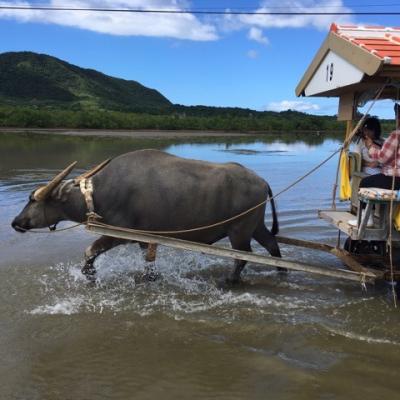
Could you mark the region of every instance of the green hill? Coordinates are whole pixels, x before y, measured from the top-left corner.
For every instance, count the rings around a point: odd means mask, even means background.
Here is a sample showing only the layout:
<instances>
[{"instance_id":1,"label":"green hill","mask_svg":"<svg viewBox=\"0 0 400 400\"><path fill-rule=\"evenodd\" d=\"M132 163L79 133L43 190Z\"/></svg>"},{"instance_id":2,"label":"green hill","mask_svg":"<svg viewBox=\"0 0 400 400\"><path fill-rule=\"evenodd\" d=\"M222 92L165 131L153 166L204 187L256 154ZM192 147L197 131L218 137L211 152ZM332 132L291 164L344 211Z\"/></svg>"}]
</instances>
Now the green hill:
<instances>
[{"instance_id":1,"label":"green hill","mask_svg":"<svg viewBox=\"0 0 400 400\"><path fill-rule=\"evenodd\" d=\"M146 87L137 82L111 77L94 70L81 68L51 56L29 52L10 52L0 54L0 103L9 105L38 106L50 106L65 109L75 110L100 109L121 111L150 112L158 111L171 105L170 101L163 96L157 91Z\"/></svg>"},{"instance_id":2,"label":"green hill","mask_svg":"<svg viewBox=\"0 0 400 400\"><path fill-rule=\"evenodd\" d=\"M148 88L137 82L111 77L94 70L81 68L51 56L29 52L9 52L0 54L0 127L40 128L148 129L171 130L208 130L274 132L335 131L344 131L344 124L336 120L336 116L317 116L289 110L282 112L262 111L233 107L188 106L173 104L156 90Z\"/></svg>"}]
</instances>

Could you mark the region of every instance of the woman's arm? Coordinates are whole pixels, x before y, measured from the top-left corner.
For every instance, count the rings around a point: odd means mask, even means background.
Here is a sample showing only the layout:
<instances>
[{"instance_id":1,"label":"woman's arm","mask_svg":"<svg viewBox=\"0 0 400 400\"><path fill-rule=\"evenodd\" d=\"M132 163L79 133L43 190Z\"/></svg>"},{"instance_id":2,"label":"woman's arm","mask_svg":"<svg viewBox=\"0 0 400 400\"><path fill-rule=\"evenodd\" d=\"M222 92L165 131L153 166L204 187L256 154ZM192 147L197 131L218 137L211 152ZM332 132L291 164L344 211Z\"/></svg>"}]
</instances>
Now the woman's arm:
<instances>
[{"instance_id":1,"label":"woman's arm","mask_svg":"<svg viewBox=\"0 0 400 400\"><path fill-rule=\"evenodd\" d=\"M387 164L394 159L397 150L398 144L398 138L396 132L392 132L388 138L384 141L382 148L381 148L373 143L372 139L368 138L365 139L365 143L368 149L369 156L373 159L376 160L382 164Z\"/></svg>"},{"instance_id":2,"label":"woman's arm","mask_svg":"<svg viewBox=\"0 0 400 400\"><path fill-rule=\"evenodd\" d=\"M370 162L363 160L362 162L362 166L364 167L377 168L379 166L379 162L377 161Z\"/></svg>"}]
</instances>

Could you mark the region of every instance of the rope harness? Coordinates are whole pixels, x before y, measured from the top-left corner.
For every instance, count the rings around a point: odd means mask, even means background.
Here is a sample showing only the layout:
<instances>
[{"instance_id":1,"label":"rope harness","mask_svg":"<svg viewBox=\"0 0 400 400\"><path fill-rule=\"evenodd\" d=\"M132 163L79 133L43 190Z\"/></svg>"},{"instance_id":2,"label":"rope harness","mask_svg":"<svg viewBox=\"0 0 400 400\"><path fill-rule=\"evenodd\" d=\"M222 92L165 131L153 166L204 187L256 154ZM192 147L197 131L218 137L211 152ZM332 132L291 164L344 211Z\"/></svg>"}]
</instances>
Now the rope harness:
<instances>
[{"instance_id":1,"label":"rope harness","mask_svg":"<svg viewBox=\"0 0 400 400\"><path fill-rule=\"evenodd\" d=\"M97 221L97 220L102 218L101 216L97 214L94 210L93 193L93 183L91 178L85 178L81 180L80 180L79 184L80 190L84 198L87 208L88 212L86 213L87 217L87 222Z\"/></svg>"}]
</instances>

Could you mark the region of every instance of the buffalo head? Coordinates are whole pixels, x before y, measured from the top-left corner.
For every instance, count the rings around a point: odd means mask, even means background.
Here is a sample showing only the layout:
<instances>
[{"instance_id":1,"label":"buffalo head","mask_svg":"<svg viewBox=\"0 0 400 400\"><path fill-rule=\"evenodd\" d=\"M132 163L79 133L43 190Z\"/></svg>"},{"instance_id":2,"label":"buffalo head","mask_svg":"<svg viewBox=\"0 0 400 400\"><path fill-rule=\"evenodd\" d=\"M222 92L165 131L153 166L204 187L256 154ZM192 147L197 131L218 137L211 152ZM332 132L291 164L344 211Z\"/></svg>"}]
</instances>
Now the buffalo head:
<instances>
[{"instance_id":1,"label":"buffalo head","mask_svg":"<svg viewBox=\"0 0 400 400\"><path fill-rule=\"evenodd\" d=\"M22 211L13 221L11 225L17 232L24 232L30 229L49 227L66 218L59 205L61 199L53 198L52 194L62 181L72 170L76 164L76 161L66 168L48 183L47 185L40 187L31 193L27 204Z\"/></svg>"}]
</instances>

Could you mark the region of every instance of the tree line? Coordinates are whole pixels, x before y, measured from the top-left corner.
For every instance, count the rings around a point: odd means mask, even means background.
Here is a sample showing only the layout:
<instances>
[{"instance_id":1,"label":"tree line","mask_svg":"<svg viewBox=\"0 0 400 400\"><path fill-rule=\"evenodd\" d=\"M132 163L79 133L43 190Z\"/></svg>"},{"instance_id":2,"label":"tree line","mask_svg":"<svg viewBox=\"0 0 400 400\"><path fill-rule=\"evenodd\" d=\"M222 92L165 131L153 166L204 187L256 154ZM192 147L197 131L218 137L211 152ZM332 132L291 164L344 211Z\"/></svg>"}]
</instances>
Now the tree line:
<instances>
[{"instance_id":1,"label":"tree line","mask_svg":"<svg viewBox=\"0 0 400 400\"><path fill-rule=\"evenodd\" d=\"M170 111L157 114L126 112L94 109L90 110L66 110L50 108L39 108L24 106L14 106L2 105L0 109L0 126L14 128L56 128L79 129L103 129L116 130L121 129L136 130L140 129L149 130L190 130L248 132L290 132L297 131L344 132L345 124L337 120L335 116L316 116L294 111L276 112L252 112L244 113L241 108L239 113L231 112L209 112L209 109L202 113L200 111L192 112L182 109L170 109ZM383 132L387 132L393 129L393 121L385 120L382 123Z\"/></svg>"},{"instance_id":2,"label":"tree line","mask_svg":"<svg viewBox=\"0 0 400 400\"><path fill-rule=\"evenodd\" d=\"M242 131L288 131L315 130L319 131L343 129L343 124L330 117L318 117L300 113L293 115L281 113L263 114L264 113L245 115L241 114L227 113L204 115L194 115L190 113L173 111L158 114L126 112L103 110L71 110L51 109L17 106L0 106L0 127L37 128L102 129L149 129L172 130L211 130Z\"/></svg>"}]
</instances>

